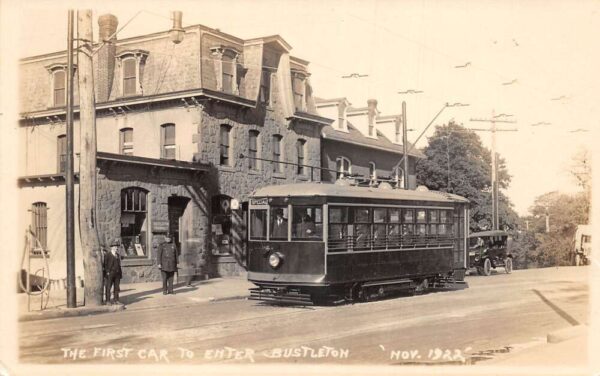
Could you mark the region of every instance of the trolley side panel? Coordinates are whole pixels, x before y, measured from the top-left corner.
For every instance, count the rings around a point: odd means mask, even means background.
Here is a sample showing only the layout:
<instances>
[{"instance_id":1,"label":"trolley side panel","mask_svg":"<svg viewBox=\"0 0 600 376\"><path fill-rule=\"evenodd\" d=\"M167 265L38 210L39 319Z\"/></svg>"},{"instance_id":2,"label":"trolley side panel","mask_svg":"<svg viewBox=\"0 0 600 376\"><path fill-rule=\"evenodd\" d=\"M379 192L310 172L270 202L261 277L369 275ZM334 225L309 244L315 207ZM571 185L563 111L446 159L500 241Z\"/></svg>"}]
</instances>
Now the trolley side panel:
<instances>
[{"instance_id":1,"label":"trolley side panel","mask_svg":"<svg viewBox=\"0 0 600 376\"><path fill-rule=\"evenodd\" d=\"M254 241L250 241L248 249L248 270L252 272L278 275L309 274L313 275L324 274L324 244L321 242L276 242L272 241L266 242ZM283 255L283 261L280 267L274 269L270 266L268 261L269 255L275 252L278 252Z\"/></svg>"},{"instance_id":2,"label":"trolley side panel","mask_svg":"<svg viewBox=\"0 0 600 376\"><path fill-rule=\"evenodd\" d=\"M427 249L372 252L354 252L339 254L331 253L327 255L327 281L331 284L384 279L412 277L447 273L453 270L453 251L450 247L445 249Z\"/></svg>"}]
</instances>

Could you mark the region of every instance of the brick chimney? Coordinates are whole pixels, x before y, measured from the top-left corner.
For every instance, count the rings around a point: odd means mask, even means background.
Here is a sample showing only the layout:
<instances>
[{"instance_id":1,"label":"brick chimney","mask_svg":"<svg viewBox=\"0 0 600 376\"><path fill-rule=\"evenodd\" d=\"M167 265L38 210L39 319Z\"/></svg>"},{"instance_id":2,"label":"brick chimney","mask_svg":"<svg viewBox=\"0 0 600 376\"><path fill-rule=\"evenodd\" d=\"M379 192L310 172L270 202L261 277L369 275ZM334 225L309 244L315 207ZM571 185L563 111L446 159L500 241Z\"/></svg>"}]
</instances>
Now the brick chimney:
<instances>
[{"instance_id":1,"label":"brick chimney","mask_svg":"<svg viewBox=\"0 0 600 376\"><path fill-rule=\"evenodd\" d=\"M367 101L368 109L368 134L371 138L376 136L375 125L375 121L377 114L377 100L375 99L370 99Z\"/></svg>"},{"instance_id":2,"label":"brick chimney","mask_svg":"<svg viewBox=\"0 0 600 376\"><path fill-rule=\"evenodd\" d=\"M116 51L116 35L114 35L117 29L118 23L117 17L111 14L100 15L98 19L100 42L106 44L99 49L96 67L97 74L96 89L96 102L105 102L109 100L114 78L115 59Z\"/></svg>"}]
</instances>

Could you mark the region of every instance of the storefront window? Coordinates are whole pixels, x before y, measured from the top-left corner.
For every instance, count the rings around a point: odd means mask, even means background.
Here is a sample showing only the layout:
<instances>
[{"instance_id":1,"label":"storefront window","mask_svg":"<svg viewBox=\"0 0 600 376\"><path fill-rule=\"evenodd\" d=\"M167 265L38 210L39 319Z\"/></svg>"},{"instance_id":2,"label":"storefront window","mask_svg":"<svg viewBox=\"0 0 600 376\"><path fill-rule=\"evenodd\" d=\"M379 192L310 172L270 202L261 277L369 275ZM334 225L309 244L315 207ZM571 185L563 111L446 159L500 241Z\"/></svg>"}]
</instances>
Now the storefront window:
<instances>
[{"instance_id":1,"label":"storefront window","mask_svg":"<svg viewBox=\"0 0 600 376\"><path fill-rule=\"evenodd\" d=\"M124 247L126 256L131 257L143 257L147 256L147 231L148 227L147 210L147 191L140 188L125 188L121 192L121 241Z\"/></svg>"}]
</instances>

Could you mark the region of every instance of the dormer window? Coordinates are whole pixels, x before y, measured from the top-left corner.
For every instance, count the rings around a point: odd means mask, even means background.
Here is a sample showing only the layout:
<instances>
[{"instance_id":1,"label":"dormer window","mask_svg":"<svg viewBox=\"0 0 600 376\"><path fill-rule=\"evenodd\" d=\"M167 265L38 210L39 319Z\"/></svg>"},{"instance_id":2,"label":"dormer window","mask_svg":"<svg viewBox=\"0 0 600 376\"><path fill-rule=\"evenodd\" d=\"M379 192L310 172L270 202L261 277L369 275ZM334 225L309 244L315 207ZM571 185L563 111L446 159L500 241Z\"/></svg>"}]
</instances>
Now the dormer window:
<instances>
[{"instance_id":1,"label":"dormer window","mask_svg":"<svg viewBox=\"0 0 600 376\"><path fill-rule=\"evenodd\" d=\"M270 69L263 69L261 77L260 98L260 102L267 106L271 106L271 79L272 75Z\"/></svg>"},{"instance_id":2,"label":"dormer window","mask_svg":"<svg viewBox=\"0 0 600 376\"><path fill-rule=\"evenodd\" d=\"M65 106L66 102L66 72L63 70L58 70L53 73L53 103L55 107Z\"/></svg>"},{"instance_id":3,"label":"dormer window","mask_svg":"<svg viewBox=\"0 0 600 376\"><path fill-rule=\"evenodd\" d=\"M123 60L122 64L123 70L123 95L126 96L131 95L135 95L137 92L136 88L137 84L137 75L136 70L137 63L135 58L128 58Z\"/></svg>"},{"instance_id":4,"label":"dormer window","mask_svg":"<svg viewBox=\"0 0 600 376\"><path fill-rule=\"evenodd\" d=\"M123 51L116 56L119 64L121 83L121 96L130 96L141 95L143 94L142 79L143 68L149 52L142 50L126 50L128 51Z\"/></svg>"},{"instance_id":5,"label":"dormer window","mask_svg":"<svg viewBox=\"0 0 600 376\"><path fill-rule=\"evenodd\" d=\"M211 53L214 60L215 75L217 83L217 90L232 94L239 95L239 90L237 82L237 70L238 60L240 53L234 48L223 46L216 46L211 48Z\"/></svg>"},{"instance_id":6,"label":"dormer window","mask_svg":"<svg viewBox=\"0 0 600 376\"><path fill-rule=\"evenodd\" d=\"M50 89L49 107L62 107L66 105L66 101L67 95L66 91L67 71L67 65L61 63L59 64L53 64L46 67L50 74L50 83L51 91ZM76 67L74 65L74 70Z\"/></svg>"},{"instance_id":7,"label":"dormer window","mask_svg":"<svg viewBox=\"0 0 600 376\"><path fill-rule=\"evenodd\" d=\"M296 111L302 112L306 111L306 83L307 73L302 71L292 70L292 87L294 98L294 103Z\"/></svg>"},{"instance_id":8,"label":"dormer window","mask_svg":"<svg viewBox=\"0 0 600 376\"><path fill-rule=\"evenodd\" d=\"M345 157L341 156L337 158L336 157L336 162L337 178L341 178L352 175L352 165L351 160Z\"/></svg>"}]
</instances>

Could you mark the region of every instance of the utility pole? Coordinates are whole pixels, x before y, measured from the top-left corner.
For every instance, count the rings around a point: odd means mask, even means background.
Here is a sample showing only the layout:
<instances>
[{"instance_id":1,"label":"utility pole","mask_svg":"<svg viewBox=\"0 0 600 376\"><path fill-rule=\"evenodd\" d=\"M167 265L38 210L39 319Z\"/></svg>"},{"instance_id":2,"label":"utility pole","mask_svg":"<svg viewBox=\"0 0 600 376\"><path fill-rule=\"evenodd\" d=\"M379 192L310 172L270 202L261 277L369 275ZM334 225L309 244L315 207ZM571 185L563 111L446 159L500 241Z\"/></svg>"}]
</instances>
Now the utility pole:
<instances>
[{"instance_id":1,"label":"utility pole","mask_svg":"<svg viewBox=\"0 0 600 376\"><path fill-rule=\"evenodd\" d=\"M458 102L452 104L446 103L423 130L416 140L412 143L411 147L407 149L408 143L406 133L403 134L404 152L403 150L404 155L397 164L393 167L396 168L404 162L405 167L408 163L408 155L415 147L417 143L426 132L429 128L445 109L449 107L464 107L469 106L469 104L459 103ZM407 132L406 125L405 112L404 114L405 105L403 101L403 121L404 131L402 132Z\"/></svg>"},{"instance_id":2,"label":"utility pole","mask_svg":"<svg viewBox=\"0 0 600 376\"><path fill-rule=\"evenodd\" d=\"M408 139L407 120L406 107L406 103L404 100L402 103L402 118L403 140L403 146L404 168L404 189L407 190L409 189L408 172L409 163L408 158Z\"/></svg>"},{"instance_id":3,"label":"utility pole","mask_svg":"<svg viewBox=\"0 0 600 376\"><path fill-rule=\"evenodd\" d=\"M95 101L92 57L93 53L92 10L79 10L77 14L78 28L78 42L83 42L78 47L78 78L79 86L80 108L81 148L79 188L79 225L84 267L85 291L85 303L94 306L102 304L102 272L100 252L100 244L97 231L96 208L96 127Z\"/></svg>"},{"instance_id":4,"label":"utility pole","mask_svg":"<svg viewBox=\"0 0 600 376\"><path fill-rule=\"evenodd\" d=\"M496 146L496 132L501 131L517 131L517 129L504 129L498 130L496 127L496 123L516 123L516 121L499 119L495 115L493 110L491 119L469 119L473 122L490 122L490 129L472 129L470 130L487 131L491 132L492 138L492 150L491 155L492 159L491 164L492 171L491 175L492 185L492 230L499 230L499 189L497 176L498 168Z\"/></svg>"},{"instance_id":5,"label":"utility pole","mask_svg":"<svg viewBox=\"0 0 600 376\"><path fill-rule=\"evenodd\" d=\"M74 164L73 155L74 151L73 142L73 80L74 76L73 63L73 47L74 11L69 8L68 13L67 52L67 60L66 89L67 93L66 104L66 142L67 146L65 175L66 205L66 247L67 291L67 308L75 308L77 304L76 299L75 256L74 225Z\"/></svg>"}]
</instances>

